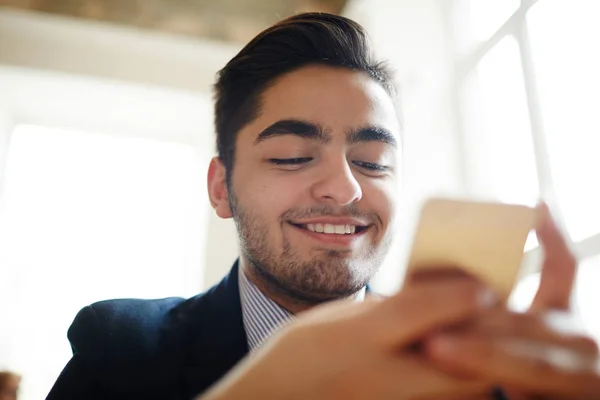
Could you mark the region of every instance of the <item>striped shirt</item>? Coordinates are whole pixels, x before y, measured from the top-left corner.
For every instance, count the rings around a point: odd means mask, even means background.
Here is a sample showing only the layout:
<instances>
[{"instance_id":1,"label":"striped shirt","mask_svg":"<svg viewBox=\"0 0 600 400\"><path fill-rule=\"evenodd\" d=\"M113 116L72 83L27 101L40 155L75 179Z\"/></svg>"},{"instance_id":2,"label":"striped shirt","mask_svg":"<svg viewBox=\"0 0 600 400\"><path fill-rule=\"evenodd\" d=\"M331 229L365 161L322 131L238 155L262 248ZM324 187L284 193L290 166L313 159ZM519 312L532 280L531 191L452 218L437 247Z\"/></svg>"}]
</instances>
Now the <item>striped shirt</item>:
<instances>
[{"instance_id":1,"label":"striped shirt","mask_svg":"<svg viewBox=\"0 0 600 400\"><path fill-rule=\"evenodd\" d=\"M246 276L241 267L239 269L239 284L243 321L250 352L254 351L270 336L287 323L293 320L295 316L262 293Z\"/></svg>"},{"instance_id":2,"label":"striped shirt","mask_svg":"<svg viewBox=\"0 0 600 400\"><path fill-rule=\"evenodd\" d=\"M249 280L241 267L239 269L239 287L242 310L243 322L250 352L252 352L259 348L270 336L294 319L294 315L276 303L264 294ZM363 301L365 294L365 288L356 297L356 301Z\"/></svg>"}]
</instances>

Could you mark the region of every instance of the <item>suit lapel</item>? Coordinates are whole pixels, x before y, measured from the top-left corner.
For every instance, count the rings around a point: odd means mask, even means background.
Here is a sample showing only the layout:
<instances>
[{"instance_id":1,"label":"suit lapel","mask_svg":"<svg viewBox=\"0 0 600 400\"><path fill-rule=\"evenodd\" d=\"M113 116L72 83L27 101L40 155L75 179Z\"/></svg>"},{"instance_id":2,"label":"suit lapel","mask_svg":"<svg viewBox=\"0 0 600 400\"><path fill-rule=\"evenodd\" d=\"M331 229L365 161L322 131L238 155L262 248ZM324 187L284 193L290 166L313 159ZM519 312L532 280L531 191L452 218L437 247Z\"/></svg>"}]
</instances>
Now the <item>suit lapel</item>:
<instances>
[{"instance_id":1,"label":"suit lapel","mask_svg":"<svg viewBox=\"0 0 600 400\"><path fill-rule=\"evenodd\" d=\"M182 375L185 398L191 398L199 394L223 376L248 353L248 344L242 316L242 309L238 281L238 264L236 261L228 276L202 296L198 298L198 302L191 309L191 326L186 359L186 365Z\"/></svg>"},{"instance_id":2,"label":"suit lapel","mask_svg":"<svg viewBox=\"0 0 600 400\"><path fill-rule=\"evenodd\" d=\"M192 399L218 380L249 352L243 323L238 282L238 263L236 262L228 275L218 284L205 293L185 301L173 314L164 334L167 352L178 372L173 371L178 377L181 399Z\"/></svg>"}]
</instances>

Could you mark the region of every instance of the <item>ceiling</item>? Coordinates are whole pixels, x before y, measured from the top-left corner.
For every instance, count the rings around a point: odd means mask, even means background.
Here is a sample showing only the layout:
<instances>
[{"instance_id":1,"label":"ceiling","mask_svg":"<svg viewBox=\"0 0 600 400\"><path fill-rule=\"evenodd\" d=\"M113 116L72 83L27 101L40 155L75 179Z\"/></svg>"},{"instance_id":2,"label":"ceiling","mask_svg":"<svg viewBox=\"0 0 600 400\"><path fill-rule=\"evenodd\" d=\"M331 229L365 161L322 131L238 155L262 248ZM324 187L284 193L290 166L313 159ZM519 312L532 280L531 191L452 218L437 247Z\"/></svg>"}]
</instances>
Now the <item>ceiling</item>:
<instances>
[{"instance_id":1,"label":"ceiling","mask_svg":"<svg viewBox=\"0 0 600 400\"><path fill-rule=\"evenodd\" d=\"M0 5L22 9L132 26L148 29L244 44L262 30L281 19L299 12L314 11L337 13L341 12L347 0L0 0Z\"/></svg>"}]
</instances>

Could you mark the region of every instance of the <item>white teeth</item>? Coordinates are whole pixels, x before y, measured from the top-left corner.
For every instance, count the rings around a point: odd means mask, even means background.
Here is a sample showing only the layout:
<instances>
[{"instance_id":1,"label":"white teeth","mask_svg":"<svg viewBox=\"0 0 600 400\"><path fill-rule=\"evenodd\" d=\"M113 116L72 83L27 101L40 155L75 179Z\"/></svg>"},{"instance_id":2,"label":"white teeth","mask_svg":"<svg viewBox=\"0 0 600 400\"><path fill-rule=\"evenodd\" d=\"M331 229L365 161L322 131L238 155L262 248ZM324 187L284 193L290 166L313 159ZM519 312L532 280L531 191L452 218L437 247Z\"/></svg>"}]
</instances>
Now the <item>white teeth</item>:
<instances>
[{"instance_id":1,"label":"white teeth","mask_svg":"<svg viewBox=\"0 0 600 400\"><path fill-rule=\"evenodd\" d=\"M313 232L323 233L330 234L337 234L341 235L346 234L354 234L356 231L356 225L341 225L325 224L317 223L315 224L307 224L306 229Z\"/></svg>"},{"instance_id":2,"label":"white teeth","mask_svg":"<svg viewBox=\"0 0 600 400\"><path fill-rule=\"evenodd\" d=\"M345 234L345 225L335 225L335 233L338 234Z\"/></svg>"}]
</instances>

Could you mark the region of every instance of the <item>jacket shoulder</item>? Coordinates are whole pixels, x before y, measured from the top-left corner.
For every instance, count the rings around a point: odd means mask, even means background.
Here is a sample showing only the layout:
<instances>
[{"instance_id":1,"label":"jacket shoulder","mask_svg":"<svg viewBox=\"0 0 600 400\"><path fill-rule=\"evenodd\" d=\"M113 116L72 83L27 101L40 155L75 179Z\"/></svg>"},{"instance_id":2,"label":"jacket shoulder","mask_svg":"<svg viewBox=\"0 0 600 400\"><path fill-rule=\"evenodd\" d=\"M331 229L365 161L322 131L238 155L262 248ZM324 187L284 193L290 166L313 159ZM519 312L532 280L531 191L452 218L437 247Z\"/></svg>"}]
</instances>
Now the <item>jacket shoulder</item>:
<instances>
[{"instance_id":1,"label":"jacket shoulder","mask_svg":"<svg viewBox=\"0 0 600 400\"><path fill-rule=\"evenodd\" d=\"M160 339L161 330L169 313L185 300L181 298L172 297L161 299L146 300L138 299L120 299L101 301L85 307L79 311L68 331L68 336L74 353L98 359L113 355L132 356L136 354L143 355L150 355L156 347Z\"/></svg>"}]
</instances>

